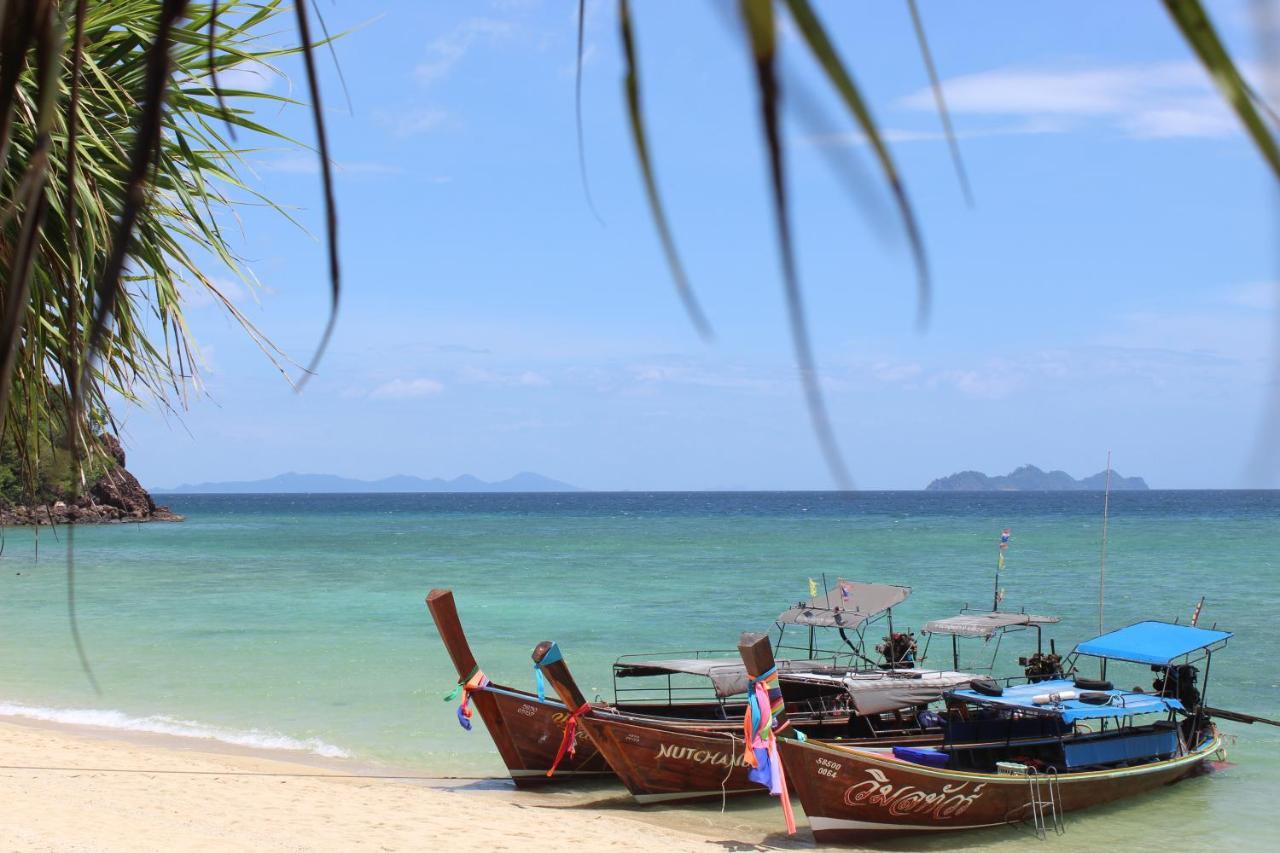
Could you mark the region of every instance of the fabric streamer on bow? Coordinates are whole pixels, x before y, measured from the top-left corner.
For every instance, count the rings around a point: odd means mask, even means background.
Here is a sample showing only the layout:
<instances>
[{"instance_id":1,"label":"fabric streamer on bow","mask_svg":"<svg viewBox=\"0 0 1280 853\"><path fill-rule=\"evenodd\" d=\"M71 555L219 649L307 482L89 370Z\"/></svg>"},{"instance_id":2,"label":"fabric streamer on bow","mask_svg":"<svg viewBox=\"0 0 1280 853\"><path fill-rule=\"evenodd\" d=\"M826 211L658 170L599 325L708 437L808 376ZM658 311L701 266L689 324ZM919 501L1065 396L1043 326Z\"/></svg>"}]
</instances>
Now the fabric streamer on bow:
<instances>
[{"instance_id":1,"label":"fabric streamer on bow","mask_svg":"<svg viewBox=\"0 0 1280 853\"><path fill-rule=\"evenodd\" d=\"M444 698L446 702L451 701L461 694L462 698L456 713L459 723L464 730L470 731L472 727L470 719L472 714L470 706L472 692L482 689L489 684L489 680L476 665L469 677L460 681Z\"/></svg>"},{"instance_id":2,"label":"fabric streamer on bow","mask_svg":"<svg viewBox=\"0 0 1280 853\"><path fill-rule=\"evenodd\" d=\"M749 682L747 707L744 716L745 761L752 768L748 774L749 779L769 789L771 794L779 797L788 834L795 834L796 827L782 763L777 752L777 736L788 724L777 725L777 719L784 707L776 666Z\"/></svg>"},{"instance_id":3,"label":"fabric streamer on bow","mask_svg":"<svg viewBox=\"0 0 1280 853\"><path fill-rule=\"evenodd\" d=\"M552 765L546 773L547 777L552 777L565 755L573 756L576 751L576 730L579 717L589 712L591 708L589 703L584 702L581 706L572 712L566 721L562 741L554 761Z\"/></svg>"},{"instance_id":4,"label":"fabric streamer on bow","mask_svg":"<svg viewBox=\"0 0 1280 853\"><path fill-rule=\"evenodd\" d=\"M533 661L536 690L539 702L545 702L545 678L542 672L542 667L548 664L564 660L556 642L552 642L540 661Z\"/></svg>"}]
</instances>

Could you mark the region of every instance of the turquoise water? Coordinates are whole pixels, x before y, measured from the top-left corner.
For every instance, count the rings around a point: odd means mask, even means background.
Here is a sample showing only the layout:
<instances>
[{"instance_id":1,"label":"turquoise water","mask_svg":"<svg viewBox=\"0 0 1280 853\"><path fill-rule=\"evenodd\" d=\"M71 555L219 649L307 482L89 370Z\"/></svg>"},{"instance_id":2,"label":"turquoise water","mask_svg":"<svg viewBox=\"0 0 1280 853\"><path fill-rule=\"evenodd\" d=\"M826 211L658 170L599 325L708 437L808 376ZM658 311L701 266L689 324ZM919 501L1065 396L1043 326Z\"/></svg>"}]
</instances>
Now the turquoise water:
<instances>
[{"instance_id":1,"label":"turquoise water","mask_svg":"<svg viewBox=\"0 0 1280 853\"><path fill-rule=\"evenodd\" d=\"M787 604L806 595L809 576L890 582L914 588L894 620L915 627L964 605L989 606L999 530L1013 529L1003 583L1007 607L1063 616L1051 634L1066 648L1096 632L1101 495L1073 493L637 494L549 495L173 496L167 499L186 523L82 527L75 532L76 600L80 631L102 694L91 689L72 646L66 610L66 531L40 531L38 561L32 530L7 530L0 562L0 713L221 738L233 742L362 758L436 773L501 774L501 766L484 732L462 733L441 697L456 680L422 600L433 586L454 588L462 618L483 669L496 681L531 686L529 651L539 639L558 640L586 693L610 693L609 665L618 653L732 647L742 630L764 630ZM1213 661L1210 704L1279 717L1280 492L1154 492L1113 494L1107 556L1105 623L1109 629L1145 618L1188 619L1201 594L1206 597L1201 623L1235 631L1237 636ZM1227 770L1175 787L1144 807L1119 807L1069 819L1071 845L1082 844L1090 831L1114 832L1138 845L1212 838L1215 845L1259 846L1278 829L1271 801L1280 789L1280 728L1225 724L1236 740ZM1026 634L1007 637L999 653L1006 668L1032 639ZM731 807L736 821L775 816L767 803ZM990 660L992 648L972 640L964 648L972 664ZM1152 674L1134 667L1133 683L1147 685Z\"/></svg>"}]
</instances>

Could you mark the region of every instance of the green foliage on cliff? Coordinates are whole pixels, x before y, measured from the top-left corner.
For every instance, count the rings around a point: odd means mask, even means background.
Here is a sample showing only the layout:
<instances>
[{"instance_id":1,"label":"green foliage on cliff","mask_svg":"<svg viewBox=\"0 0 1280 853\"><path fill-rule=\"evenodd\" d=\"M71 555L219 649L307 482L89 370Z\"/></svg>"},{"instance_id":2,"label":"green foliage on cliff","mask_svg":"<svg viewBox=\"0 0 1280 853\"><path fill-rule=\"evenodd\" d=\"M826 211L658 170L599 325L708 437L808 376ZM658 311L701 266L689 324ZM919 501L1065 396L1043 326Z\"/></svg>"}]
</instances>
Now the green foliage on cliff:
<instances>
[{"instance_id":1,"label":"green foliage on cliff","mask_svg":"<svg viewBox=\"0 0 1280 853\"><path fill-rule=\"evenodd\" d=\"M82 466L84 479L80 483L75 460L64 439L53 443L39 432L30 434L25 447L20 447L10 434L6 434L0 444L0 506L47 504L86 492L108 472L118 465L109 454L95 454Z\"/></svg>"}]
</instances>

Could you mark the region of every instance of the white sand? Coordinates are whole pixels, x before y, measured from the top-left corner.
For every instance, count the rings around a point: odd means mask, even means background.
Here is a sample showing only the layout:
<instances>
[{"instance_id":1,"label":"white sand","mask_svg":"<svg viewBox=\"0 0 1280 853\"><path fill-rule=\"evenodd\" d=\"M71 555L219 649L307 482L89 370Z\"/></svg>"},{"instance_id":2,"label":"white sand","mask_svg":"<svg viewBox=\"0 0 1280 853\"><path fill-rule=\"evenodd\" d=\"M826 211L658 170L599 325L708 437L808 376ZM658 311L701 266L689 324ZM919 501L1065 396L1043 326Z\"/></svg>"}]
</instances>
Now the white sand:
<instances>
[{"instance_id":1,"label":"white sand","mask_svg":"<svg viewBox=\"0 0 1280 853\"><path fill-rule=\"evenodd\" d=\"M400 781L337 778L343 769L288 762L255 755L212 751L212 747L156 738L126 740L102 730L0 723L0 850L101 850L522 850L722 850L731 844L712 828L703 836L660 824L663 814L580 807L573 797L515 792L502 785L473 786L464 790ZM746 840L751 850L760 838Z\"/></svg>"}]
</instances>

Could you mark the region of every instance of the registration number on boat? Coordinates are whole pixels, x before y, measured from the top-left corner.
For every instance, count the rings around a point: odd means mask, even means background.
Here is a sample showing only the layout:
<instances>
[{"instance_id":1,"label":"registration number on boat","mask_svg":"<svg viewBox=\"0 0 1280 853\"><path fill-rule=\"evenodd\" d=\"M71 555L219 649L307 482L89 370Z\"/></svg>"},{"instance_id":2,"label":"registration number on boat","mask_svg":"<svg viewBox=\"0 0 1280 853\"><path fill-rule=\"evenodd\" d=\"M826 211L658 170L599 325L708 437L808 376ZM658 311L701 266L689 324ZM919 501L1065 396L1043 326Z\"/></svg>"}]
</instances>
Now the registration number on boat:
<instances>
[{"instance_id":1,"label":"registration number on boat","mask_svg":"<svg viewBox=\"0 0 1280 853\"><path fill-rule=\"evenodd\" d=\"M818 774L826 776L831 778L835 778L842 765L839 763L823 758L818 758L816 761Z\"/></svg>"}]
</instances>

